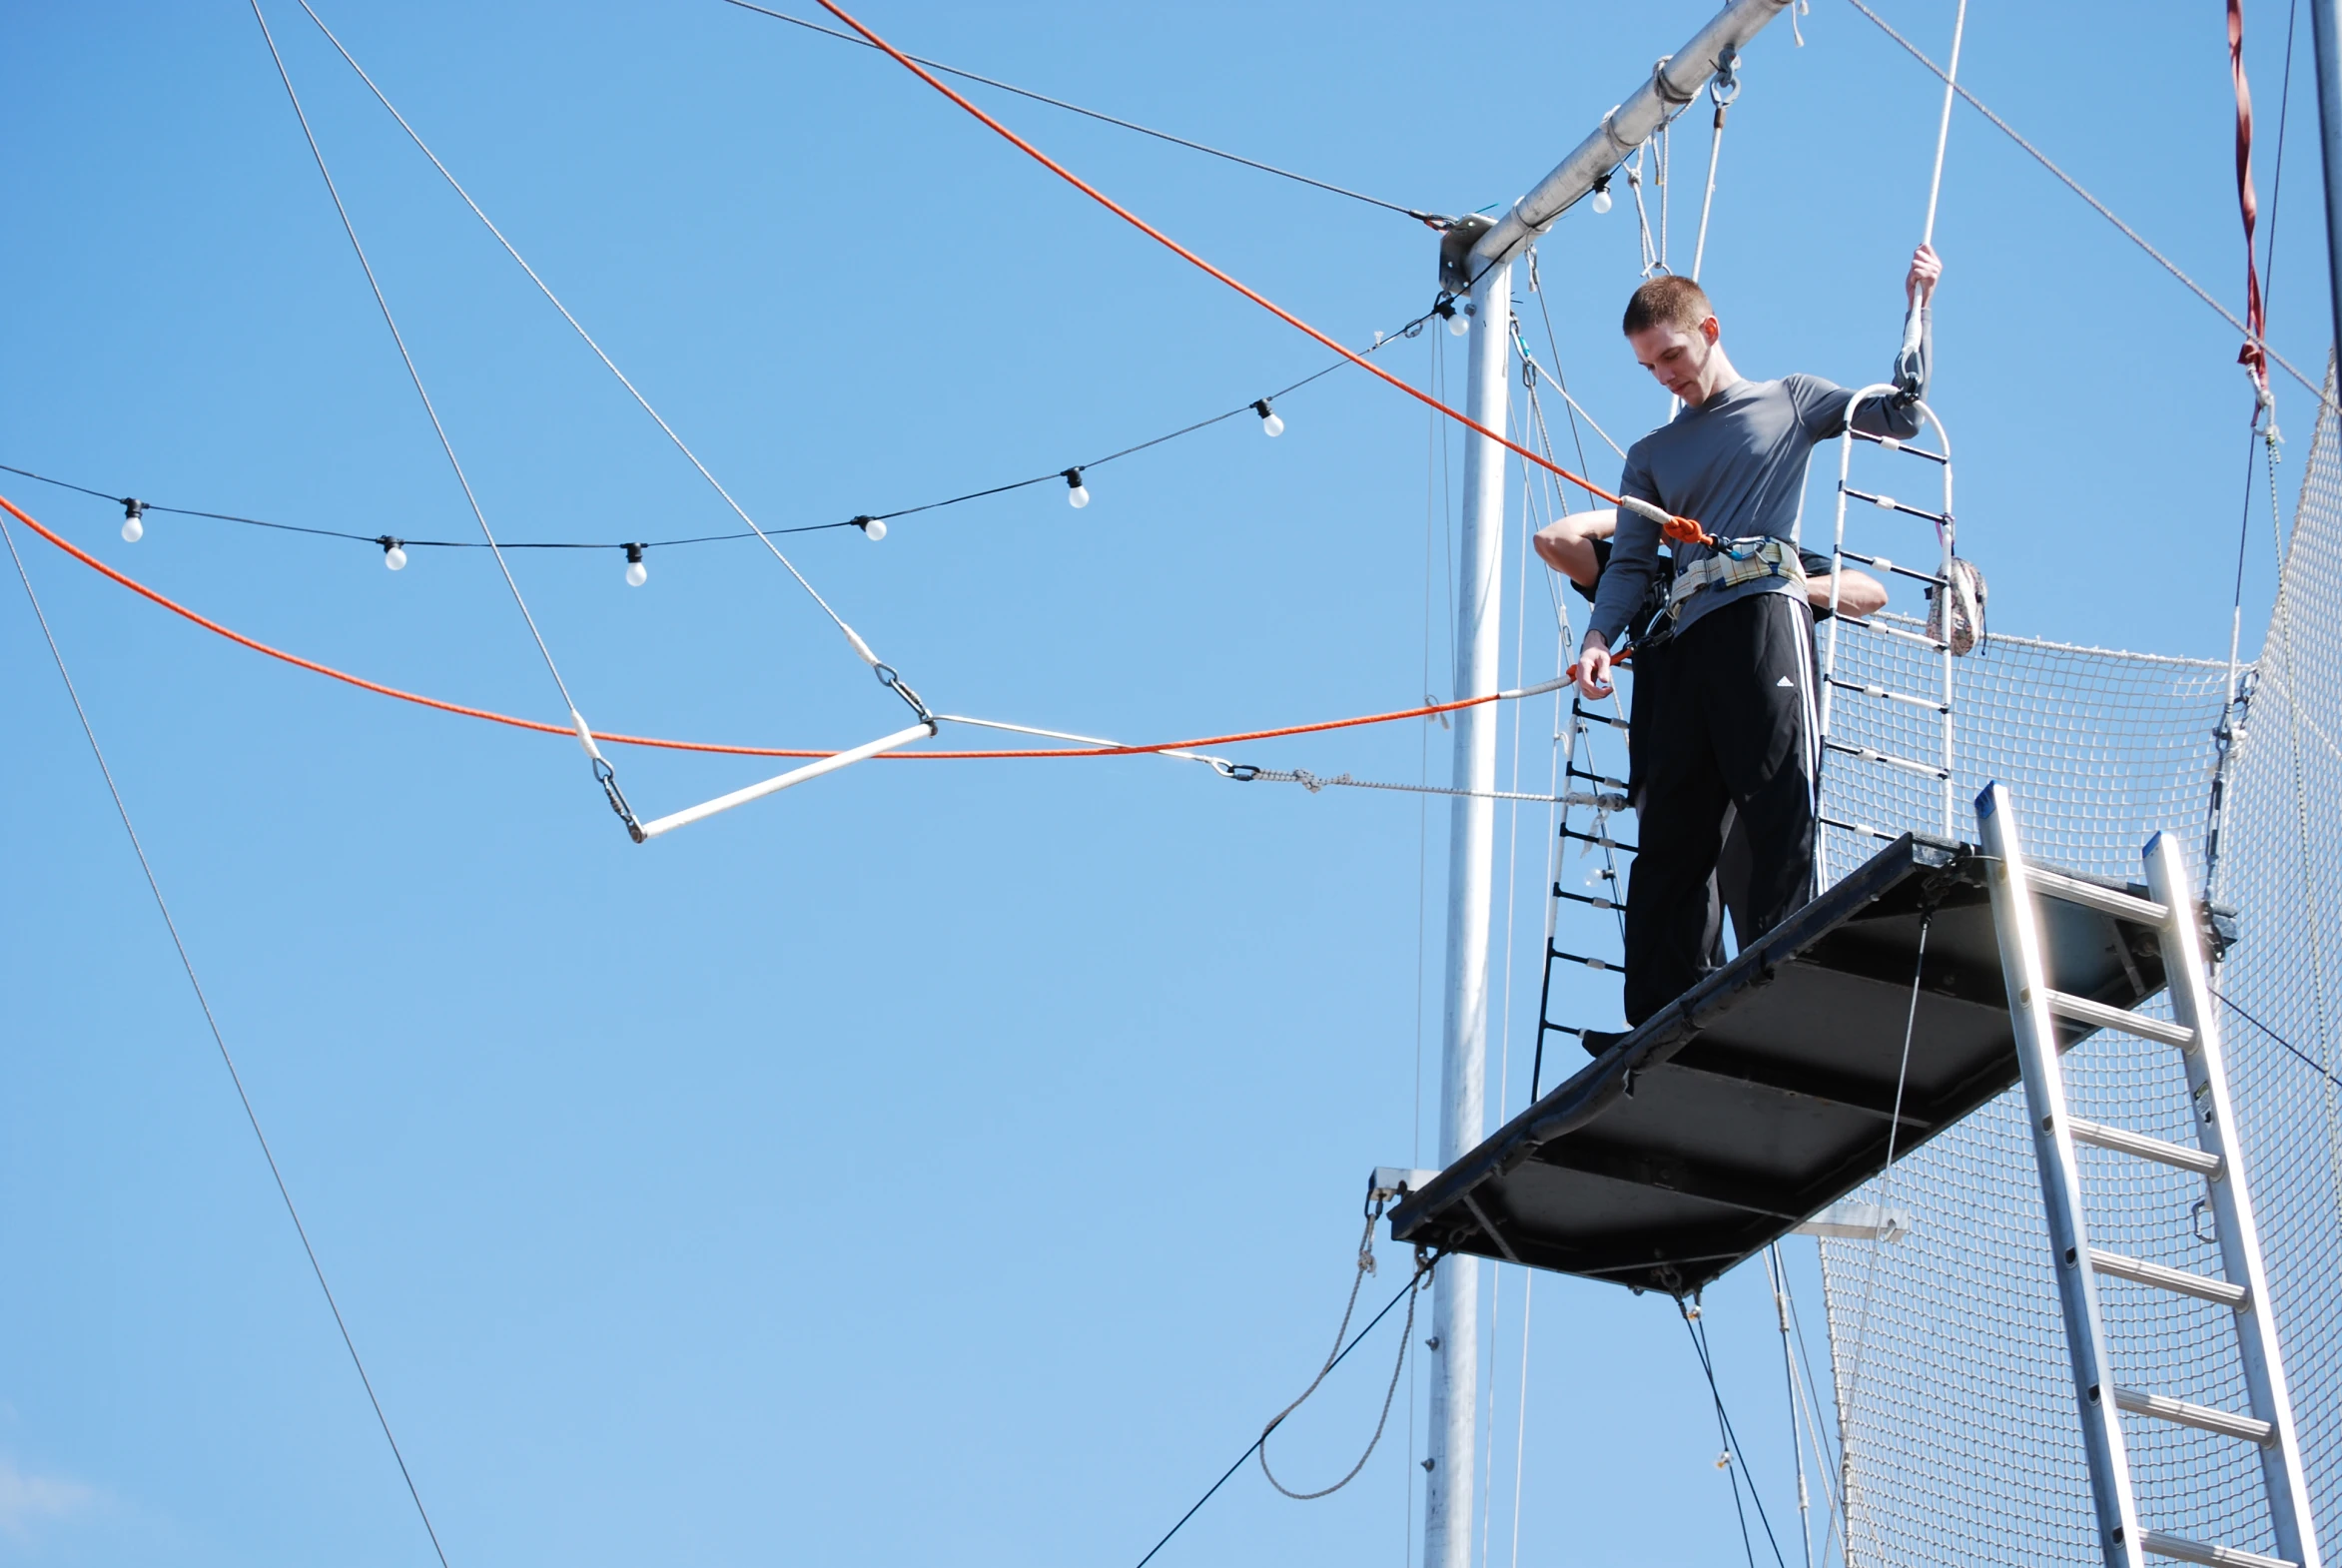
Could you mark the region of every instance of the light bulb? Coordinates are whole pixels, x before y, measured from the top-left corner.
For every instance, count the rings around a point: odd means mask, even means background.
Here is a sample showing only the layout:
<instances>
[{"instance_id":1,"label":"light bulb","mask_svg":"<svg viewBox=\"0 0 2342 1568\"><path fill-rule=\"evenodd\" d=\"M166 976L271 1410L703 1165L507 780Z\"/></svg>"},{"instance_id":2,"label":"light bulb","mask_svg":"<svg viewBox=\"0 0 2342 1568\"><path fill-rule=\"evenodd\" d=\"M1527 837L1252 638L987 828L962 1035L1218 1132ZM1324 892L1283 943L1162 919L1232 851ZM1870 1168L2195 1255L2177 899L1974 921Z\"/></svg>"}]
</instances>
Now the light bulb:
<instances>
[{"instance_id":1,"label":"light bulb","mask_svg":"<svg viewBox=\"0 0 2342 1568\"><path fill-rule=\"evenodd\" d=\"M887 536L888 528L883 518L871 517L861 524L866 537L873 541L883 540Z\"/></svg>"},{"instance_id":2,"label":"light bulb","mask_svg":"<svg viewBox=\"0 0 2342 1568\"><path fill-rule=\"evenodd\" d=\"M402 546L402 541L385 535L378 541L384 546L386 567L392 572L402 570L407 563L407 556Z\"/></svg>"},{"instance_id":3,"label":"light bulb","mask_svg":"<svg viewBox=\"0 0 2342 1568\"><path fill-rule=\"evenodd\" d=\"M1281 434L1285 426L1280 416L1273 412L1267 399L1256 399L1251 406L1260 415L1262 432L1271 439Z\"/></svg>"},{"instance_id":4,"label":"light bulb","mask_svg":"<svg viewBox=\"0 0 2342 1568\"><path fill-rule=\"evenodd\" d=\"M647 567L643 560L643 546L638 543L626 543L624 547L627 563L624 574L625 580L630 587L641 587L647 579Z\"/></svg>"},{"instance_id":5,"label":"light bulb","mask_svg":"<svg viewBox=\"0 0 2342 1568\"><path fill-rule=\"evenodd\" d=\"M142 517L144 503L135 499L125 499L125 519L121 528L121 537L127 542L138 542L144 533Z\"/></svg>"},{"instance_id":6,"label":"light bulb","mask_svg":"<svg viewBox=\"0 0 2342 1568\"><path fill-rule=\"evenodd\" d=\"M1064 474L1069 486L1068 504L1077 509L1085 508L1091 501L1091 495L1084 483L1082 470L1078 467L1064 470Z\"/></svg>"},{"instance_id":7,"label":"light bulb","mask_svg":"<svg viewBox=\"0 0 2342 1568\"><path fill-rule=\"evenodd\" d=\"M1595 188L1590 201L1591 210L1597 215L1605 214L1611 210L1614 200L1606 186Z\"/></svg>"},{"instance_id":8,"label":"light bulb","mask_svg":"<svg viewBox=\"0 0 2342 1568\"><path fill-rule=\"evenodd\" d=\"M1449 316L1446 327L1451 336L1461 338L1470 331L1470 321L1466 314L1460 309Z\"/></svg>"}]
</instances>

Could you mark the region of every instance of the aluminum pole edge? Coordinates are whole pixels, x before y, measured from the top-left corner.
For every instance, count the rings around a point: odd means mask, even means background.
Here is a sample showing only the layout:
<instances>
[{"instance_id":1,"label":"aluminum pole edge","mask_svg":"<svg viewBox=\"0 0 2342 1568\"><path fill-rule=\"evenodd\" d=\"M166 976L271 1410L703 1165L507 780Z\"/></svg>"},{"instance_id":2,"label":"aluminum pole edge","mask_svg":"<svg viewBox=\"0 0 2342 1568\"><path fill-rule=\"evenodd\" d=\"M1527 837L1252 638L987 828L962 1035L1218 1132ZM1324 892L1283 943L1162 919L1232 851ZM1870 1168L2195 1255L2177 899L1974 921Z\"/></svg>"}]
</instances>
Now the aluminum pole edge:
<instances>
[{"instance_id":1,"label":"aluminum pole edge","mask_svg":"<svg viewBox=\"0 0 2342 1568\"><path fill-rule=\"evenodd\" d=\"M1439 1159L1445 1169L1483 1140L1494 807L1498 716L1495 704L1482 704L1456 713L1452 775L1455 788L1478 792L1452 801ZM1429 1450L1425 1499L1424 1568L1473 1568L1480 1260L1458 1254L1442 1263L1434 1285ZM1495 441L1473 434L1465 442L1454 687L1459 696L1495 691L1499 683L1506 450ZM1507 428L1509 392L1510 264L1504 262L1482 272L1473 291L1466 411L1487 429Z\"/></svg>"}]
</instances>

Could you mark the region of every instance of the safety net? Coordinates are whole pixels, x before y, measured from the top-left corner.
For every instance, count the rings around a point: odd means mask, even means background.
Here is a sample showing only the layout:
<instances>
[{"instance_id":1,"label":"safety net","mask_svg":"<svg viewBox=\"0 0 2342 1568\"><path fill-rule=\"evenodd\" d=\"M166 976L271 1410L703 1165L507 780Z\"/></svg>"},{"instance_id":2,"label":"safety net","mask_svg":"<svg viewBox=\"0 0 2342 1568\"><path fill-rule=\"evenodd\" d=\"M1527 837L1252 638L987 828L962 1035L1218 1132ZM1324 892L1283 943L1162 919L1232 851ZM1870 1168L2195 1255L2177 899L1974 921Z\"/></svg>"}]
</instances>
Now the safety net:
<instances>
[{"instance_id":1,"label":"safety net","mask_svg":"<svg viewBox=\"0 0 2342 1568\"><path fill-rule=\"evenodd\" d=\"M1843 1453L1838 1549L1850 1565L2099 1561L2089 1487L2021 1088L1918 1149L1856 1197L1908 1212L1912 1229L1898 1241L1826 1239L1821 1244ZM2342 900L2342 823L2315 804L2342 791L2342 465L2330 403L2313 437L2304 490L2283 552L2280 594L2232 750L2212 896L2237 910L2240 939L2219 976L2227 1058L2322 1540L2342 1530L2342 1329L2329 1310L2342 1235L2337 1100L2330 1065L2332 921ZM2010 787L2031 856L2044 864L2138 879L2142 844L2157 829L2178 831L2200 876L2228 682L2225 662L2172 659L1997 635L1956 664L1955 826L1973 838L1972 796L1989 779ZM2125 1419L2142 1523L2185 1537L2263 1551L2273 1547L2252 1446L2185 1426ZM2230 1410L2248 1404L2226 1309L2105 1277L2101 1297L2116 1382ZM2199 1177L2086 1147L2080 1151L2092 1243L2193 1272L2221 1272ZM2192 1146L2182 1069L2169 1047L2100 1034L2067 1057L2073 1113ZM1942 783L1910 770L1838 754L1825 767L1825 816L1886 830L1942 831ZM1936 712L1841 691L1831 730L1849 744L1923 761L1941 755ZM1909 693L1939 690L1940 663L1919 640L1848 626L1839 645L1841 679ZM1877 847L1869 834L1829 828L1828 868L1841 874Z\"/></svg>"}]
</instances>

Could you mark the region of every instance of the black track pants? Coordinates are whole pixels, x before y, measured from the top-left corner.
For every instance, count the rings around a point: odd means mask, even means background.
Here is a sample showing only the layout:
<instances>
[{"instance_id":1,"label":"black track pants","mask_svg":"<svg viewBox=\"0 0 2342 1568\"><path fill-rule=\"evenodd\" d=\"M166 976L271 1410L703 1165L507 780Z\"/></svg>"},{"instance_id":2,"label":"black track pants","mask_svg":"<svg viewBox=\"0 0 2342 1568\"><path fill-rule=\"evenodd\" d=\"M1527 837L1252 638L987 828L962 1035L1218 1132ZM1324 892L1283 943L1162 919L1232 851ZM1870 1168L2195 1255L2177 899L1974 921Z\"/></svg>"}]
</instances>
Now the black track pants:
<instances>
[{"instance_id":1,"label":"black track pants","mask_svg":"<svg viewBox=\"0 0 2342 1568\"><path fill-rule=\"evenodd\" d=\"M1652 682L1639 674L1635 703L1655 706L1635 728L1639 790L1638 854L1630 876L1625 928L1625 1017L1638 1025L1698 982L1711 966L1717 908L1713 885L1728 807L1736 808L1748 844L1747 907L1755 930L1742 933L1751 942L1812 897L1817 736L1811 611L1801 598L1770 592L1713 610L1674 639Z\"/></svg>"}]
</instances>

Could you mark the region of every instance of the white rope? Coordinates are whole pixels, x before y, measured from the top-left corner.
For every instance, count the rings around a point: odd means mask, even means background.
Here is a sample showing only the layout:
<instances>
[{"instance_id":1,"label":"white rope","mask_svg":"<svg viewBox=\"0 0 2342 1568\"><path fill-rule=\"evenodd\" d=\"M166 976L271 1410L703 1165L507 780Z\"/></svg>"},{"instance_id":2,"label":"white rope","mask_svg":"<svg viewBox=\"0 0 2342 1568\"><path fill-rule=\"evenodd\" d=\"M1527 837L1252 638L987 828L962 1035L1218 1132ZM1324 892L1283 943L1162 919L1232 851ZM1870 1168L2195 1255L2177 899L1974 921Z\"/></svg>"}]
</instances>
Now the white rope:
<instances>
[{"instance_id":1,"label":"white rope","mask_svg":"<svg viewBox=\"0 0 2342 1568\"><path fill-rule=\"evenodd\" d=\"M250 3L317 165L406 371L481 531L570 714L588 748L589 755L594 755L590 736L543 637L537 627L457 457L397 326L320 148L258 0Z\"/></svg>"},{"instance_id":2,"label":"white rope","mask_svg":"<svg viewBox=\"0 0 2342 1568\"><path fill-rule=\"evenodd\" d=\"M882 661L756 522L641 392L496 226L309 4L309 0L298 0L312 21L492 236L621 385L742 522L751 530L845 636L856 655L873 668L882 668Z\"/></svg>"},{"instance_id":3,"label":"white rope","mask_svg":"<svg viewBox=\"0 0 2342 1568\"><path fill-rule=\"evenodd\" d=\"M1946 85L1923 237L1923 245L1932 245L1936 222L1951 119L1956 91L1956 76L1964 29L1965 0L1958 0L1952 48L1944 78Z\"/></svg>"}]
</instances>

